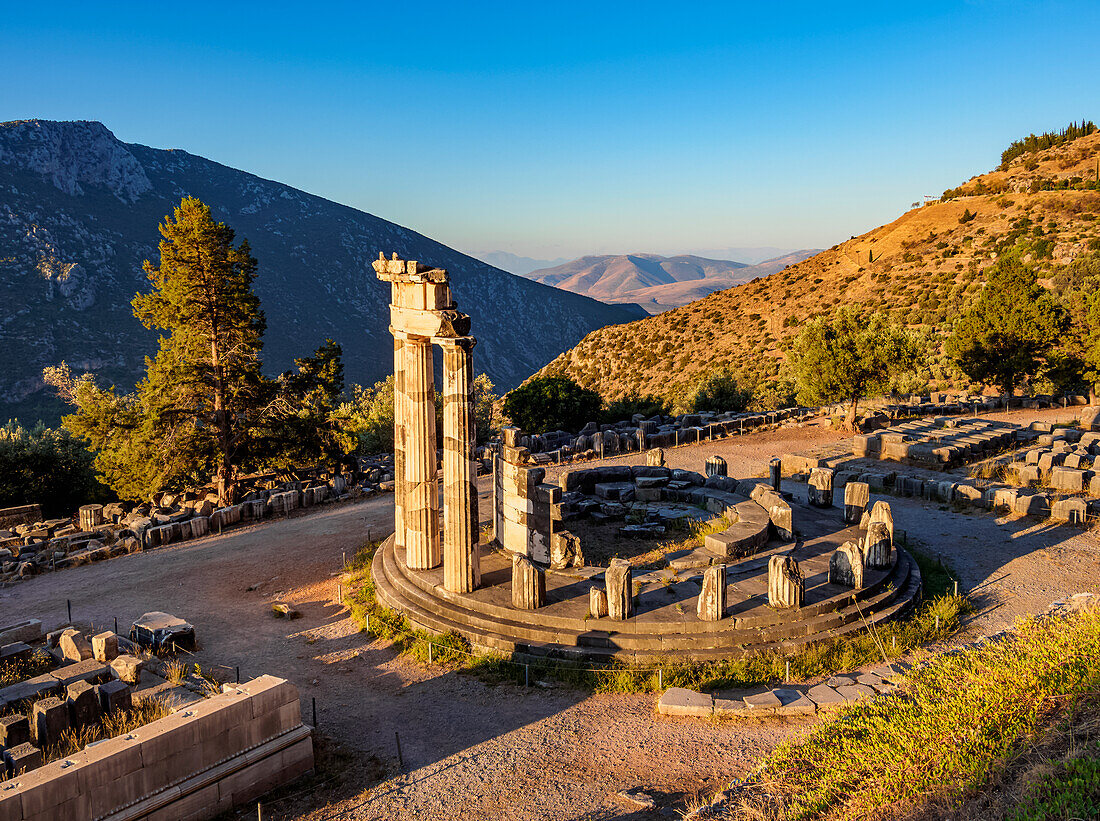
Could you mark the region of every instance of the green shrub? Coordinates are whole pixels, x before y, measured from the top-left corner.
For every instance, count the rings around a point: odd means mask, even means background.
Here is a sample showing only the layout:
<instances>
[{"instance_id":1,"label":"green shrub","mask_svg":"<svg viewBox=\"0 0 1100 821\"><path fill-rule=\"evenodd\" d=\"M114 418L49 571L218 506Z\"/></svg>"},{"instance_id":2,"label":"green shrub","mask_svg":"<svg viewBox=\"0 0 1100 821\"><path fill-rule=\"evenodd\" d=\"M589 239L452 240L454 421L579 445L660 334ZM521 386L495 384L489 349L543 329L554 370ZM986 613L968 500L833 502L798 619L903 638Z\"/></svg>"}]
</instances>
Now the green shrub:
<instances>
[{"instance_id":1,"label":"green shrub","mask_svg":"<svg viewBox=\"0 0 1100 821\"><path fill-rule=\"evenodd\" d=\"M41 422L28 431L13 420L0 428L0 508L38 502L47 518L69 516L82 504L108 501L114 496L97 478L93 463L95 457L86 447L84 441L73 436L68 431L46 428Z\"/></svg>"},{"instance_id":2,"label":"green shrub","mask_svg":"<svg viewBox=\"0 0 1100 821\"><path fill-rule=\"evenodd\" d=\"M507 394L503 407L504 415L515 425L530 433L543 433L551 430L562 429L575 432L589 422L597 420L602 404L602 398L594 391L584 388L568 377L545 376L534 378Z\"/></svg>"}]
</instances>

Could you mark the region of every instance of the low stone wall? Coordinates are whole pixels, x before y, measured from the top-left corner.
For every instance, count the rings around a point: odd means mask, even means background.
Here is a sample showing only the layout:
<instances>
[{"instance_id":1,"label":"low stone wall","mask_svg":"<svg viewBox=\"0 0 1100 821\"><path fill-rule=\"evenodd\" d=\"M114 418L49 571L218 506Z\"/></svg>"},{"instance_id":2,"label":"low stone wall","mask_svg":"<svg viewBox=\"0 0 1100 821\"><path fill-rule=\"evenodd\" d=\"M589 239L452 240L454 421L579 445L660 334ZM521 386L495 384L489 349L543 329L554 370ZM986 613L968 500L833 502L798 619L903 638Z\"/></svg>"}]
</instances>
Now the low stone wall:
<instances>
[{"instance_id":1,"label":"low stone wall","mask_svg":"<svg viewBox=\"0 0 1100 821\"><path fill-rule=\"evenodd\" d=\"M43 517L40 505L36 503L15 507L0 509L0 530L10 530L21 524L30 524L41 521Z\"/></svg>"},{"instance_id":2,"label":"low stone wall","mask_svg":"<svg viewBox=\"0 0 1100 821\"><path fill-rule=\"evenodd\" d=\"M49 819L80 819L118 821L137 819L208 819L254 799L273 788L294 779L314 768L311 730L302 723L297 689L287 681L266 675L248 683L224 686L222 693L187 706L170 715L124 735L88 746L81 752L0 783L0 817L5 821L45 821Z\"/></svg>"}]
</instances>

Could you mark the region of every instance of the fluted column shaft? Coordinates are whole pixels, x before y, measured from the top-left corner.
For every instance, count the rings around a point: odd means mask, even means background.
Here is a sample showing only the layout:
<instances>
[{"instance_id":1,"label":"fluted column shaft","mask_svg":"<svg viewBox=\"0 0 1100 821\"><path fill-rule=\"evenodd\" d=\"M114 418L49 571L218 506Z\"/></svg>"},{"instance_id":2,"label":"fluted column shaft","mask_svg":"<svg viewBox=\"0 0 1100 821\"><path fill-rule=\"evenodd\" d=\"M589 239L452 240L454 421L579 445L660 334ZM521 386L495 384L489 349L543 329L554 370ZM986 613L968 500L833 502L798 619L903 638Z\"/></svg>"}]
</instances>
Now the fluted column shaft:
<instances>
[{"instance_id":1,"label":"fluted column shaft","mask_svg":"<svg viewBox=\"0 0 1100 821\"><path fill-rule=\"evenodd\" d=\"M439 537L434 380L432 343L429 338L409 335L405 343L405 389L406 419L404 456L406 483L404 503L406 562L411 570L425 570L440 566L442 555Z\"/></svg>"},{"instance_id":2,"label":"fluted column shaft","mask_svg":"<svg viewBox=\"0 0 1100 821\"><path fill-rule=\"evenodd\" d=\"M444 416L443 474L444 494L443 560L445 588L453 592L466 593L476 589L480 584L478 515L474 450L476 442L476 422L472 395L472 350L477 341L472 336L437 340L443 351Z\"/></svg>"},{"instance_id":3,"label":"fluted column shaft","mask_svg":"<svg viewBox=\"0 0 1100 821\"><path fill-rule=\"evenodd\" d=\"M407 483L405 475L405 438L407 419L405 388L406 354L406 335L397 331L393 331L394 341L394 460L395 547L405 548L405 523L404 514Z\"/></svg>"}]
</instances>

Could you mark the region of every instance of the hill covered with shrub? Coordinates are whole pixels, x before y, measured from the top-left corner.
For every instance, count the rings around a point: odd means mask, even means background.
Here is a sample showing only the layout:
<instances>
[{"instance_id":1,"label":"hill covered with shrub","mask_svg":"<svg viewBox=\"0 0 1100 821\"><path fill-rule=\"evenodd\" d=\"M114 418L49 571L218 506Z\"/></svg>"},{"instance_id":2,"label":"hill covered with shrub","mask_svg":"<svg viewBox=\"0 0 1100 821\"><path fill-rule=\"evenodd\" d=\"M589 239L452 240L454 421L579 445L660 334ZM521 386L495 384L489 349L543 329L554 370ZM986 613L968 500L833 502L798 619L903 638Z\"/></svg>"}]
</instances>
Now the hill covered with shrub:
<instances>
[{"instance_id":1,"label":"hill covered with shrub","mask_svg":"<svg viewBox=\"0 0 1100 821\"><path fill-rule=\"evenodd\" d=\"M696 384L711 373L727 368L743 387L751 388L758 407L789 400L792 386L783 363L802 324L848 304L868 313L879 310L914 332L927 350L926 363L899 389L913 391L970 384L944 353L943 344L959 315L971 304L985 283L985 271L1006 253L1015 253L1038 269L1043 286L1057 290L1066 284L1069 265L1100 251L1100 134L1087 122L1065 130L1073 139L1043 134L1013 143L1000 167L948 191L937 201L908 211L895 220L769 276L710 295L682 307L634 323L599 329L547 365L540 373L568 376L610 400L630 394L653 394L675 402L691 394Z\"/></svg>"}]
</instances>

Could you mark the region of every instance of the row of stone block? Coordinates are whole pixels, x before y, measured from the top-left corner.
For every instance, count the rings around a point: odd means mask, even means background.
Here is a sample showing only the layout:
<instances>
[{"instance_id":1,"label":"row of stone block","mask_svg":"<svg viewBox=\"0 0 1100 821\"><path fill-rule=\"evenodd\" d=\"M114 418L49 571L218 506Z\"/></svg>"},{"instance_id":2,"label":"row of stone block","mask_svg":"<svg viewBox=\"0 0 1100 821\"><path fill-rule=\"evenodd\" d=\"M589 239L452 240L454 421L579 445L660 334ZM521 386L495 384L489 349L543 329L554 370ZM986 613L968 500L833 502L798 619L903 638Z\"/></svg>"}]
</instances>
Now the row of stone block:
<instances>
[{"instance_id":1,"label":"row of stone block","mask_svg":"<svg viewBox=\"0 0 1100 821\"><path fill-rule=\"evenodd\" d=\"M0 784L0 817L14 821L36 821L48 818L98 818L144 801L170 803L170 787L202 773L214 773L219 765L302 727L297 690L286 681L265 676L245 684L225 687L225 692L186 706L170 715L121 736L90 746L80 753L46 765ZM178 806L171 817L181 817Z\"/></svg>"}]
</instances>

